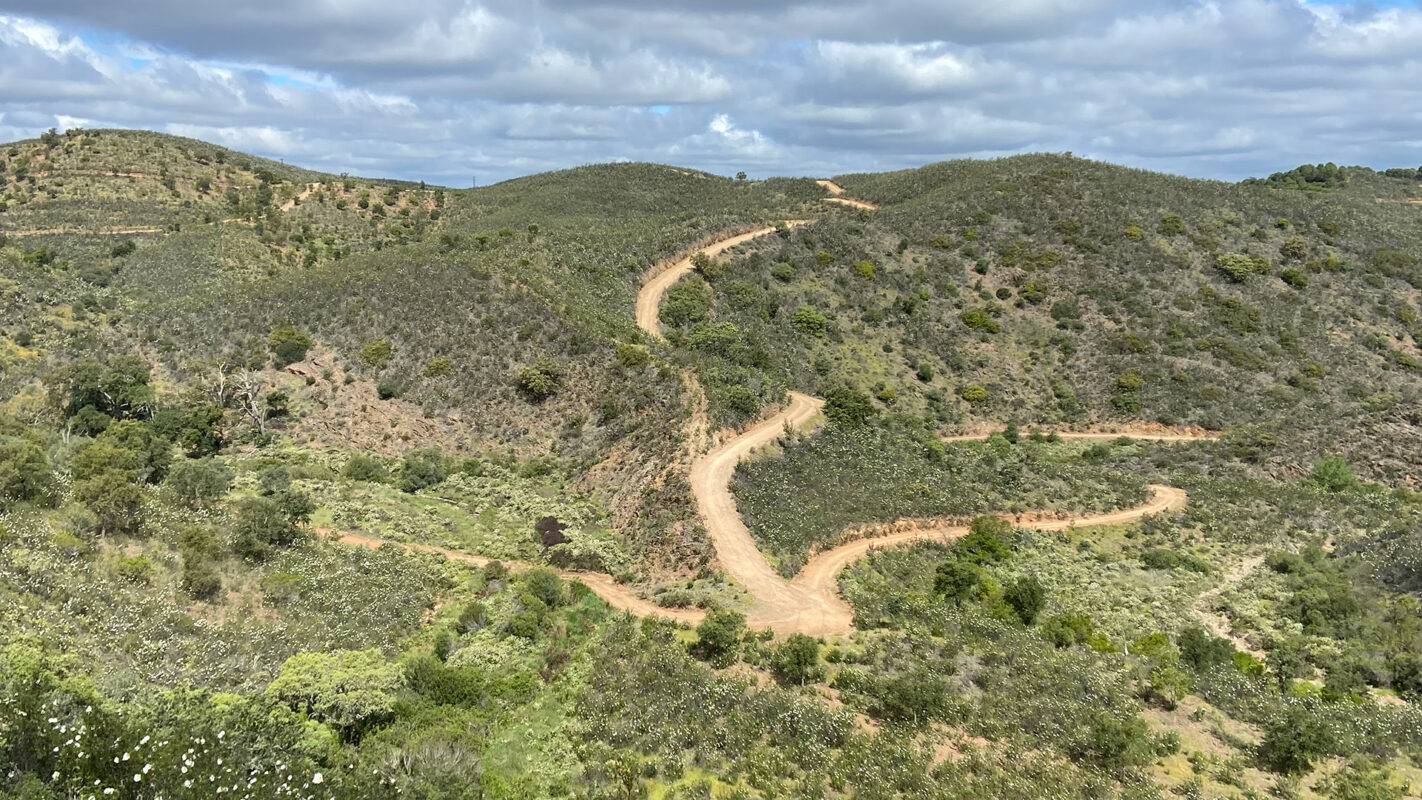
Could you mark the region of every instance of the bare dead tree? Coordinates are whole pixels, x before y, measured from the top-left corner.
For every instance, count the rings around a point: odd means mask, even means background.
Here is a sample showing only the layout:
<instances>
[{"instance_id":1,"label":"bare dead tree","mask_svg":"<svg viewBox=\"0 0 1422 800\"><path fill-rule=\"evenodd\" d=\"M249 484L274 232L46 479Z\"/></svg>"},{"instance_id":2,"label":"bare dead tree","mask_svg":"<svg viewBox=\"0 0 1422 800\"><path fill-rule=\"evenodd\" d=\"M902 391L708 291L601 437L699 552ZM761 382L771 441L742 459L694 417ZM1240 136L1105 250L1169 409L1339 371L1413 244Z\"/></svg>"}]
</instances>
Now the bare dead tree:
<instances>
[{"instance_id":1,"label":"bare dead tree","mask_svg":"<svg viewBox=\"0 0 1422 800\"><path fill-rule=\"evenodd\" d=\"M264 435L269 410L265 401L263 391L266 387L266 382L260 373L250 370L245 370L234 375L232 385L233 397L243 414L250 419L257 428L260 435Z\"/></svg>"}]
</instances>

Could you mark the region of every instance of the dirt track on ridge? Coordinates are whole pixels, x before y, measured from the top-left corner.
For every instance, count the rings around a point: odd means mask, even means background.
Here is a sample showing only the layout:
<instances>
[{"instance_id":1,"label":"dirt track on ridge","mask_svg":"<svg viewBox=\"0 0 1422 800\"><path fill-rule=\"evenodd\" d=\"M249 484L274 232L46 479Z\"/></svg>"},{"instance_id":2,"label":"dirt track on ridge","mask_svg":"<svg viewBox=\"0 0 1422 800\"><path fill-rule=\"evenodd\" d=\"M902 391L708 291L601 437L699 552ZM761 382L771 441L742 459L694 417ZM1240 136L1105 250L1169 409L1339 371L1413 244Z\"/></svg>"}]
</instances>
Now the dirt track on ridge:
<instances>
[{"instance_id":1,"label":"dirt track on ridge","mask_svg":"<svg viewBox=\"0 0 1422 800\"><path fill-rule=\"evenodd\" d=\"M88 230L69 228L43 229L32 229L5 231L0 231L0 235L15 237L42 235L131 235L161 233L165 229L158 227L119 227L94 230Z\"/></svg>"},{"instance_id":2,"label":"dirt track on ridge","mask_svg":"<svg viewBox=\"0 0 1422 800\"><path fill-rule=\"evenodd\" d=\"M661 328L658 314L662 298L670 287L694 269L693 258L698 255L714 257L737 245L777 231L774 226L765 226L717 240L698 249L650 276L638 293L635 309L636 321L639 327L656 337L661 338ZM793 220L785 223L790 229L805 224L806 220Z\"/></svg>"},{"instance_id":3,"label":"dirt track on ridge","mask_svg":"<svg viewBox=\"0 0 1422 800\"><path fill-rule=\"evenodd\" d=\"M827 190L831 196L825 199L825 201L865 210L875 210L880 206L876 203L844 196L846 191L843 187L829 180L817 180L816 183Z\"/></svg>"}]
</instances>

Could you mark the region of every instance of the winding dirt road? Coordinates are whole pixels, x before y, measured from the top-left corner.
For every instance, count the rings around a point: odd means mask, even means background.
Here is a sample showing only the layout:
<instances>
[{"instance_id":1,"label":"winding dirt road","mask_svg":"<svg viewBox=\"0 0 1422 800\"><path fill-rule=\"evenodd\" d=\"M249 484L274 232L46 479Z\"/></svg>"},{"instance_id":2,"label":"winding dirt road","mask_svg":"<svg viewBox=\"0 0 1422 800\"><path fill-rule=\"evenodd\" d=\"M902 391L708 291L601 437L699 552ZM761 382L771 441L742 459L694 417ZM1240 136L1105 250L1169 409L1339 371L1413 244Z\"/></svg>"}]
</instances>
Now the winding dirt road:
<instances>
[{"instance_id":1,"label":"winding dirt road","mask_svg":"<svg viewBox=\"0 0 1422 800\"><path fill-rule=\"evenodd\" d=\"M742 243L776 232L775 226L765 226L715 241L696 250L661 270L654 272L639 291L636 301L635 312L637 325L655 337L661 338L661 327L659 319L659 311L661 300L669 288L694 269L693 259L700 255L713 258ZM788 227L793 228L806 224L808 220L792 220L785 223Z\"/></svg>"},{"instance_id":2,"label":"winding dirt road","mask_svg":"<svg viewBox=\"0 0 1422 800\"><path fill-rule=\"evenodd\" d=\"M926 539L953 539L967 534L967 528L954 526L927 526L888 535L857 540L815 555L791 582L778 575L760 551L738 511L729 487L738 462L756 449L777 439L788 428L801 427L819 415L824 401L792 391L788 406L692 462L689 483L703 521L724 570L746 588L755 601L746 618L751 628L770 628L779 634L833 635L852 631L853 611L839 594L837 580L843 567L875 548L900 546ZM1048 530L1095 525L1123 524L1185 505L1186 493L1170 486L1152 486L1152 500L1140 507L1091 516L1076 516L1034 523L1031 527ZM659 304L669 286L692 269L690 255L646 282L637 299L637 323L648 333L660 339ZM713 257L730 247L773 232L775 228L763 228L722 240L699 251ZM1182 442L1202 436L1148 433L1143 438ZM1122 433L1061 434L1066 438L1118 439ZM951 438L955 441L987 439L988 433Z\"/></svg>"},{"instance_id":3,"label":"winding dirt road","mask_svg":"<svg viewBox=\"0 0 1422 800\"><path fill-rule=\"evenodd\" d=\"M901 520L909 529L851 541L813 556L793 580L781 578L759 550L738 511L729 487L738 462L751 452L778 439L785 431L807 425L821 413L823 400L792 391L788 405L692 461L689 478L691 491L723 569L746 589L754 600L746 616L751 628L768 628L781 635L796 633L827 637L853 630L853 611L838 593L838 577L844 567L875 549L904 546L921 540L950 540L966 535L967 527ZM1105 513L1033 521L1025 526L1041 530L1062 530L1077 527L1128 524L1150 515L1184 507L1186 492L1169 486L1151 485L1152 499L1142 506ZM688 623L698 622L705 614L699 609L666 609L642 598L604 573L564 570L558 573L569 580L579 580L614 607L641 616L661 616ZM652 337L662 338L658 310L666 290L694 267L690 255L649 278L636 298L637 324ZM387 542L377 538L349 533L321 531L324 535L346 545L377 548L387 543L410 551L435 553L479 567L490 560L437 546ZM711 258L741 243L776 232L774 227L763 227L715 241L694 252ZM1204 434L1167 434L1145 431L1138 437L1163 441L1183 441L1212 438ZM1112 433L1062 433L1062 438L1113 439L1132 434ZM950 437L946 441L986 440L990 433ZM505 562L512 570L526 569L529 565Z\"/></svg>"}]
</instances>

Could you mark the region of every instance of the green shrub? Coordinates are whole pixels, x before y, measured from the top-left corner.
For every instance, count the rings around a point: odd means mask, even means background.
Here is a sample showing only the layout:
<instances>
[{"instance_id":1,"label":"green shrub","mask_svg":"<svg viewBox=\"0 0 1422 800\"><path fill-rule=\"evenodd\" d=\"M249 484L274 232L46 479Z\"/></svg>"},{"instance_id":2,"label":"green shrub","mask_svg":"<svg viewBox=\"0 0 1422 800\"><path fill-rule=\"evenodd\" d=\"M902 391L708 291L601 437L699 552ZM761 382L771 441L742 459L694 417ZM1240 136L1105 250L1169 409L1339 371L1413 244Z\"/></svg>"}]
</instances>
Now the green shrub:
<instances>
[{"instance_id":1,"label":"green shrub","mask_svg":"<svg viewBox=\"0 0 1422 800\"><path fill-rule=\"evenodd\" d=\"M387 475L383 463L379 458L366 453L357 452L350 455L342 469L342 475L353 480L373 482L385 482Z\"/></svg>"},{"instance_id":2,"label":"green shrub","mask_svg":"<svg viewBox=\"0 0 1422 800\"><path fill-rule=\"evenodd\" d=\"M537 361L534 365L521 368L515 374L515 384L523 395L533 402L539 402L553 395L558 391L561 380L561 371L554 361L544 358Z\"/></svg>"},{"instance_id":3,"label":"green shrub","mask_svg":"<svg viewBox=\"0 0 1422 800\"><path fill-rule=\"evenodd\" d=\"M1333 457L1326 457L1316 462L1311 475L1312 480L1321 487L1329 491L1336 492L1351 488L1357 484L1356 478L1350 465L1345 459Z\"/></svg>"},{"instance_id":4,"label":"green shrub","mask_svg":"<svg viewBox=\"0 0 1422 800\"><path fill-rule=\"evenodd\" d=\"M1164 236L1178 236L1187 233L1187 229L1182 218L1176 214L1164 214L1161 219L1157 229L1160 234Z\"/></svg>"},{"instance_id":5,"label":"green shrub","mask_svg":"<svg viewBox=\"0 0 1422 800\"><path fill-rule=\"evenodd\" d=\"M712 290L702 279L685 279L668 288L659 311L659 319L665 324L671 327L683 327L695 322L703 321L709 316L712 299Z\"/></svg>"},{"instance_id":6,"label":"green shrub","mask_svg":"<svg viewBox=\"0 0 1422 800\"><path fill-rule=\"evenodd\" d=\"M150 582L155 571L154 565L145 555L136 555L129 557L120 557L116 565L115 570L120 579L132 583L146 584Z\"/></svg>"},{"instance_id":7,"label":"green shrub","mask_svg":"<svg viewBox=\"0 0 1422 800\"><path fill-rule=\"evenodd\" d=\"M0 508L16 502L49 504L54 498L55 480L49 461L39 440L30 436L13 436L0 434Z\"/></svg>"},{"instance_id":8,"label":"green shrub","mask_svg":"<svg viewBox=\"0 0 1422 800\"><path fill-rule=\"evenodd\" d=\"M979 384L967 384L960 392L960 397L971 404L978 404L986 401L989 397L989 392L985 387Z\"/></svg>"},{"instance_id":9,"label":"green shrub","mask_svg":"<svg viewBox=\"0 0 1422 800\"><path fill-rule=\"evenodd\" d=\"M819 679L824 674L819 664L819 641L803 634L793 634L777 648L771 660L771 668L776 677L783 682L802 685Z\"/></svg>"},{"instance_id":10,"label":"green shrub","mask_svg":"<svg viewBox=\"0 0 1422 800\"><path fill-rule=\"evenodd\" d=\"M1294 288L1299 289L1307 288L1309 281L1307 275L1303 270L1296 268L1288 268L1280 271L1280 278L1286 284Z\"/></svg>"},{"instance_id":11,"label":"green shrub","mask_svg":"<svg viewBox=\"0 0 1422 800\"><path fill-rule=\"evenodd\" d=\"M1046 605L1046 589L1035 576L1029 575L1018 578L1004 589L1003 599L1013 610L1021 621L1027 625L1032 625Z\"/></svg>"},{"instance_id":12,"label":"green shrub","mask_svg":"<svg viewBox=\"0 0 1422 800\"><path fill-rule=\"evenodd\" d=\"M312 347L314 343L311 337L290 325L286 325L276 329L270 335L268 341L277 367L281 368L304 359L308 350Z\"/></svg>"},{"instance_id":13,"label":"green shrub","mask_svg":"<svg viewBox=\"0 0 1422 800\"><path fill-rule=\"evenodd\" d=\"M718 667L728 666L735 661L737 649L745 627L745 618L743 614L732 610L712 608L696 629L697 641L689 648L693 655Z\"/></svg>"},{"instance_id":14,"label":"green shrub","mask_svg":"<svg viewBox=\"0 0 1422 800\"><path fill-rule=\"evenodd\" d=\"M166 480L166 485L180 501L194 507L208 506L223 496L230 486L233 475L230 469L224 465L209 458L200 460L182 459L173 464L168 473Z\"/></svg>"},{"instance_id":15,"label":"green shrub","mask_svg":"<svg viewBox=\"0 0 1422 800\"><path fill-rule=\"evenodd\" d=\"M412 493L439 484L448 477L448 468L442 451L438 448L426 448L412 451L406 454L401 464L398 479L398 486L403 492Z\"/></svg>"},{"instance_id":16,"label":"green shrub","mask_svg":"<svg viewBox=\"0 0 1422 800\"><path fill-rule=\"evenodd\" d=\"M446 377L450 375L452 371L452 364L449 358L440 356L429 359L422 373L425 378L437 378Z\"/></svg>"},{"instance_id":17,"label":"green shrub","mask_svg":"<svg viewBox=\"0 0 1422 800\"><path fill-rule=\"evenodd\" d=\"M968 328L988 333L996 333L1000 331L1000 324L985 310L979 309L967 310L961 314L961 320Z\"/></svg>"},{"instance_id":18,"label":"green shrub","mask_svg":"<svg viewBox=\"0 0 1422 800\"><path fill-rule=\"evenodd\" d=\"M625 367L632 368L646 365L651 359L650 350L644 346L626 343L618 343L616 351L616 358L619 364Z\"/></svg>"},{"instance_id":19,"label":"green shrub","mask_svg":"<svg viewBox=\"0 0 1422 800\"><path fill-rule=\"evenodd\" d=\"M877 412L868 396L848 386L841 385L830 388L825 394L824 414L831 424L851 427L861 425Z\"/></svg>"},{"instance_id":20,"label":"green shrub","mask_svg":"<svg viewBox=\"0 0 1422 800\"><path fill-rule=\"evenodd\" d=\"M383 339L365 343L360 352L360 360L365 366L377 370L384 367L390 360L393 354L393 348L388 340Z\"/></svg>"},{"instance_id":21,"label":"green shrub","mask_svg":"<svg viewBox=\"0 0 1422 800\"><path fill-rule=\"evenodd\" d=\"M807 305L799 308L791 318L791 325L797 330L805 334L818 337L823 336L827 327L828 320L826 316L816 311L811 307Z\"/></svg>"},{"instance_id":22,"label":"green shrub","mask_svg":"<svg viewBox=\"0 0 1422 800\"><path fill-rule=\"evenodd\" d=\"M1252 276L1261 274L1265 275L1270 274L1271 268L1268 262L1263 259L1236 253L1220 253L1215 258L1215 267L1233 282L1238 283L1243 283L1249 280Z\"/></svg>"},{"instance_id":23,"label":"green shrub","mask_svg":"<svg viewBox=\"0 0 1422 800\"><path fill-rule=\"evenodd\" d=\"M1011 549L1008 542L1013 530L1011 523L999 517L988 515L974 517L969 526L969 533L954 546L955 553L966 562L977 565L999 562L1011 557Z\"/></svg>"}]
</instances>

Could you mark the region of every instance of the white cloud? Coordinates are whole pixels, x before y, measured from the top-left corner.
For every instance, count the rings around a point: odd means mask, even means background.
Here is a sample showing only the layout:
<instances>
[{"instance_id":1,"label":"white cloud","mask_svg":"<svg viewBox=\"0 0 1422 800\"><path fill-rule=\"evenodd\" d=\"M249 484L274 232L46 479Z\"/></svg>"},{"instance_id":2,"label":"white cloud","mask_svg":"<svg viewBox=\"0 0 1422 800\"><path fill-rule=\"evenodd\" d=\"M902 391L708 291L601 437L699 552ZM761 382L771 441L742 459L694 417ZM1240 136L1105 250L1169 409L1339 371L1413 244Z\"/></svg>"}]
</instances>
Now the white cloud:
<instances>
[{"instance_id":1,"label":"white cloud","mask_svg":"<svg viewBox=\"0 0 1422 800\"><path fill-rule=\"evenodd\" d=\"M905 167L931 159L1032 150L1071 150L1121 162L1201 175L1238 178L1320 159L1385 165L1422 163L1416 132L1422 124L1422 9L1262 0L744 0L411 0L396 5L370 0L256 0L218 5L156 0L141 5L63 0L0 0L13 13L0 19L0 135L14 137L70 125L142 127L185 133L325 169L467 183L470 171L486 179L613 158L678 161L703 169L797 174Z\"/></svg>"}]
</instances>

